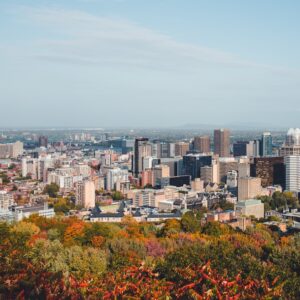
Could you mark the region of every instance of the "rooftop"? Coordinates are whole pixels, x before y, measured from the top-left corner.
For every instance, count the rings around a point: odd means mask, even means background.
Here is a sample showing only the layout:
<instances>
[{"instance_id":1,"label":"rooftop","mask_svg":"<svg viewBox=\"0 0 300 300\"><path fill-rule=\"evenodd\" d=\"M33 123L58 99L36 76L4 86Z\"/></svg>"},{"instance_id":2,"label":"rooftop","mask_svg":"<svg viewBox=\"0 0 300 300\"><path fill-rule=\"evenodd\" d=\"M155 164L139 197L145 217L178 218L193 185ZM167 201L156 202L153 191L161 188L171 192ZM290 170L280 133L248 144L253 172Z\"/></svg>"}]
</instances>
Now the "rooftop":
<instances>
[{"instance_id":1,"label":"rooftop","mask_svg":"<svg viewBox=\"0 0 300 300\"><path fill-rule=\"evenodd\" d=\"M237 204L236 205L241 207L242 206L248 206L262 204L261 200L253 199L247 199L249 200L245 200L237 202Z\"/></svg>"}]
</instances>

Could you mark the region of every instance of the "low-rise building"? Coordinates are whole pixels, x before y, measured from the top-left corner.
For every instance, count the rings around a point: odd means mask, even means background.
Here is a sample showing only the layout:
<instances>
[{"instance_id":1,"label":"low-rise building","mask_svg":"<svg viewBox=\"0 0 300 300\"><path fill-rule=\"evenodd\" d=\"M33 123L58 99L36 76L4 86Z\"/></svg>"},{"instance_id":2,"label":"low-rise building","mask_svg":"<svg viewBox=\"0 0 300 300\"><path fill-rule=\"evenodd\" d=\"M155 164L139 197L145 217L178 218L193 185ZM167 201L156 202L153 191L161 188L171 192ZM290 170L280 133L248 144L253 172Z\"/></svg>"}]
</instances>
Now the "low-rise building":
<instances>
[{"instance_id":1,"label":"low-rise building","mask_svg":"<svg viewBox=\"0 0 300 300\"><path fill-rule=\"evenodd\" d=\"M260 201L262 200L252 199L247 199L249 200L239 201L237 202L235 206L236 212L240 214L240 215L249 216L253 216L258 219L260 218L264 218L264 204Z\"/></svg>"}]
</instances>

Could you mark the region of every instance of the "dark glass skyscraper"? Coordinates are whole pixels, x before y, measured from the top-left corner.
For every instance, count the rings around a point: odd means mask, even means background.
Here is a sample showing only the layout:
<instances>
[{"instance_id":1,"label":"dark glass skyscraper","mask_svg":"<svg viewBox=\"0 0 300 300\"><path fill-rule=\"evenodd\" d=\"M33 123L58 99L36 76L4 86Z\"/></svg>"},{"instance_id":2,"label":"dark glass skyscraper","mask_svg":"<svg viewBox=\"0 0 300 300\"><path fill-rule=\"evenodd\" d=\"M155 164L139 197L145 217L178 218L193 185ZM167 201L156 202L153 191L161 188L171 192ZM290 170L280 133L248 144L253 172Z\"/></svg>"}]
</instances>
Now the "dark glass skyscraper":
<instances>
[{"instance_id":1,"label":"dark glass skyscraper","mask_svg":"<svg viewBox=\"0 0 300 300\"><path fill-rule=\"evenodd\" d=\"M211 166L212 162L212 157L211 155L207 156L205 156L198 154L191 154L183 156L183 174L186 175L190 175L193 181L196 178L200 178L201 174L201 167L207 166Z\"/></svg>"},{"instance_id":2,"label":"dark glass skyscraper","mask_svg":"<svg viewBox=\"0 0 300 300\"><path fill-rule=\"evenodd\" d=\"M272 156L272 136L270 132L264 132L262 135L260 146L260 156Z\"/></svg>"}]
</instances>

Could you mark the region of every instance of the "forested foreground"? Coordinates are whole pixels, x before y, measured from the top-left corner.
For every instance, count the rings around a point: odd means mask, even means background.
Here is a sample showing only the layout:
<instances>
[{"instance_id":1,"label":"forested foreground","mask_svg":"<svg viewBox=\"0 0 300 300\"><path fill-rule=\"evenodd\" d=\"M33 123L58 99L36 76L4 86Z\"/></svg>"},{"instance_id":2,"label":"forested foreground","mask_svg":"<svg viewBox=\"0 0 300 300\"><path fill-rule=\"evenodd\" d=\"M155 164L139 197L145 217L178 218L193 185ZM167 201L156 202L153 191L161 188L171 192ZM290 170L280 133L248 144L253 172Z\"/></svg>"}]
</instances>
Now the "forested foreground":
<instances>
[{"instance_id":1,"label":"forested foreground","mask_svg":"<svg viewBox=\"0 0 300 300\"><path fill-rule=\"evenodd\" d=\"M184 216L182 221L172 220L160 225L137 223L129 218L118 224L86 223L75 218L60 218L46 219L36 216L21 222L9 225L0 222L1 249L0 254L0 299L184 299L300 299L300 236L281 237L276 233L259 224L245 232L236 231L225 225L213 222L201 227L198 218L191 213Z\"/></svg>"}]
</instances>

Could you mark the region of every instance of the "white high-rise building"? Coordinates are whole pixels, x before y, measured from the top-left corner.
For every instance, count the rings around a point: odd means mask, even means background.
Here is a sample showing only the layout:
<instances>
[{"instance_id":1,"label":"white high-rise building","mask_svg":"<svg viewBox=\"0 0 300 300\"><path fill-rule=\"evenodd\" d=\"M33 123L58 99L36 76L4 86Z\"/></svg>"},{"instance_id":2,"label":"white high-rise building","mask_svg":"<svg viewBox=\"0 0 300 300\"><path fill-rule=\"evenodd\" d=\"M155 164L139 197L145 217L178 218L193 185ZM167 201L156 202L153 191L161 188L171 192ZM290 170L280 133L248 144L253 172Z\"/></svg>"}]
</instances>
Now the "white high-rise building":
<instances>
[{"instance_id":1,"label":"white high-rise building","mask_svg":"<svg viewBox=\"0 0 300 300\"><path fill-rule=\"evenodd\" d=\"M115 190L119 191L123 190L122 186L127 185L129 185L128 172L128 170L123 170L119 168L112 168L114 169L109 169L106 176L106 189L110 191L111 190Z\"/></svg>"},{"instance_id":2,"label":"white high-rise building","mask_svg":"<svg viewBox=\"0 0 300 300\"><path fill-rule=\"evenodd\" d=\"M23 158L22 159L22 177L30 176L33 179L37 179L38 177L38 162L36 158L25 157Z\"/></svg>"},{"instance_id":3,"label":"white high-rise building","mask_svg":"<svg viewBox=\"0 0 300 300\"><path fill-rule=\"evenodd\" d=\"M290 128L287 133L285 142L279 150L279 155L282 156L299 156L300 154L300 129L298 128Z\"/></svg>"},{"instance_id":4,"label":"white high-rise building","mask_svg":"<svg viewBox=\"0 0 300 300\"><path fill-rule=\"evenodd\" d=\"M300 156L296 155L292 156L285 156L284 159L285 164L286 168L286 189L290 191L300 191Z\"/></svg>"},{"instance_id":5,"label":"white high-rise building","mask_svg":"<svg viewBox=\"0 0 300 300\"><path fill-rule=\"evenodd\" d=\"M45 156L47 157L40 157L38 160L38 180L41 180L45 182L47 181L47 173L49 168L53 167L53 161L50 155Z\"/></svg>"}]
</instances>

